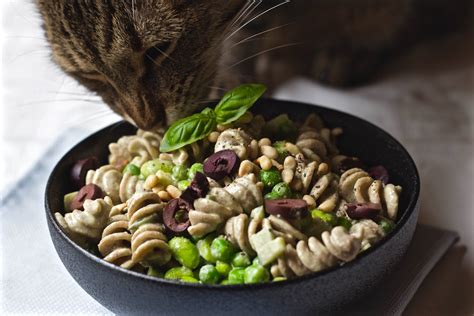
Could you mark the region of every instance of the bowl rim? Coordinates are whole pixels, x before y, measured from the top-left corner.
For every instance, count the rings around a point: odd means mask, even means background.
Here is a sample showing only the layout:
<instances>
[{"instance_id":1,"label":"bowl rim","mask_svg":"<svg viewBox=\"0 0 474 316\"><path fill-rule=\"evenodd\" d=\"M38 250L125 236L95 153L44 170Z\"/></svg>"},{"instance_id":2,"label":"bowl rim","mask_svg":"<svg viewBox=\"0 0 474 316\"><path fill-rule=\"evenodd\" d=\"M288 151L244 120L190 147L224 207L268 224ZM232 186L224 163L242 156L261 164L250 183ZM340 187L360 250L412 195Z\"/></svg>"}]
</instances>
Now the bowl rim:
<instances>
[{"instance_id":1,"label":"bowl rim","mask_svg":"<svg viewBox=\"0 0 474 316\"><path fill-rule=\"evenodd\" d=\"M214 290L220 290L224 289L233 291L250 290L256 290L264 288L271 288L277 286L287 286L313 279L323 275L330 275L342 269L347 269L353 265L358 264L391 240L401 229L413 215L419 199L420 193L420 178L418 170L413 159L404 146L394 137L383 129L361 117L338 110L314 104L297 101L268 98L261 98L260 102L267 101L281 103L289 103L296 106L312 107L317 115L319 110L361 121L369 126L378 130L385 137L391 139L408 159L415 176L415 184L413 192L404 213L393 230L379 241L376 245L371 247L358 255L354 260L319 271L277 282L267 282L252 284L206 284L186 282L155 277L126 269L108 262L82 248L68 237L59 226L54 216L55 212L51 209L48 197L48 193L51 189L53 181L59 171L60 163L77 147L104 132L103 131L121 124L131 124L123 120L118 121L107 126L89 135L71 147L56 163L48 178L45 190L44 199L44 203L47 220L64 241L68 243L82 255L98 264L114 270L119 273L124 273L129 276L134 277L146 282L153 282L173 287L175 286L199 289ZM215 100L205 104L214 104Z\"/></svg>"}]
</instances>

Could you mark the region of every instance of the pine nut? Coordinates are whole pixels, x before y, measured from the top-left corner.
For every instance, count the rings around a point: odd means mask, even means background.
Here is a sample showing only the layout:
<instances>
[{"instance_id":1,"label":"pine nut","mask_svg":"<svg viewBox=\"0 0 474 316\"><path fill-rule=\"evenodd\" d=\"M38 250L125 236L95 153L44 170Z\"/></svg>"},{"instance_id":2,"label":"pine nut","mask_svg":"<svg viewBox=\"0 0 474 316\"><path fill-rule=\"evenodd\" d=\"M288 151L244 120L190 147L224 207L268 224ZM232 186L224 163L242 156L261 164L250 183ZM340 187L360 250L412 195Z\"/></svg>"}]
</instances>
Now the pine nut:
<instances>
[{"instance_id":1,"label":"pine nut","mask_svg":"<svg viewBox=\"0 0 474 316\"><path fill-rule=\"evenodd\" d=\"M300 153L300 151L299 149L295 144L287 142L286 144L285 142L285 149L293 155L296 155Z\"/></svg>"},{"instance_id":2,"label":"pine nut","mask_svg":"<svg viewBox=\"0 0 474 316\"><path fill-rule=\"evenodd\" d=\"M303 198L304 202L305 200L306 202L310 208L312 208L316 207L316 202L314 198L310 195L304 195Z\"/></svg>"},{"instance_id":3,"label":"pine nut","mask_svg":"<svg viewBox=\"0 0 474 316\"><path fill-rule=\"evenodd\" d=\"M150 190L154 187L159 183L159 180L157 176L153 174L147 177L144 184L144 188L148 190Z\"/></svg>"},{"instance_id":4,"label":"pine nut","mask_svg":"<svg viewBox=\"0 0 474 316\"><path fill-rule=\"evenodd\" d=\"M258 143L259 146L266 146L264 145L270 146L271 144L271 140L268 138L263 138L259 140Z\"/></svg>"},{"instance_id":5,"label":"pine nut","mask_svg":"<svg viewBox=\"0 0 474 316\"><path fill-rule=\"evenodd\" d=\"M254 171L257 166L250 161L249 160L245 160L241 162L238 173L239 177L245 176L246 175Z\"/></svg>"},{"instance_id":6,"label":"pine nut","mask_svg":"<svg viewBox=\"0 0 474 316\"><path fill-rule=\"evenodd\" d=\"M217 131L213 131L215 132L211 132L208 137L209 142L214 143L216 143L218 138L220 135L221 134Z\"/></svg>"},{"instance_id":7,"label":"pine nut","mask_svg":"<svg viewBox=\"0 0 474 316\"><path fill-rule=\"evenodd\" d=\"M318 167L317 171L317 175L320 176L327 174L329 171L329 167L327 163L321 163Z\"/></svg>"},{"instance_id":8,"label":"pine nut","mask_svg":"<svg viewBox=\"0 0 474 316\"><path fill-rule=\"evenodd\" d=\"M282 175L282 179L285 183L290 184L292 182L294 175L294 171L290 169L284 169L281 174Z\"/></svg>"},{"instance_id":9,"label":"pine nut","mask_svg":"<svg viewBox=\"0 0 474 316\"><path fill-rule=\"evenodd\" d=\"M159 196L161 200L166 201L172 200L171 199L171 198L170 194L166 191L160 191L159 193L158 191L158 196Z\"/></svg>"},{"instance_id":10,"label":"pine nut","mask_svg":"<svg viewBox=\"0 0 474 316\"><path fill-rule=\"evenodd\" d=\"M257 160L262 170L267 170L271 169L273 165L272 164L271 159L264 155L260 157Z\"/></svg>"},{"instance_id":11,"label":"pine nut","mask_svg":"<svg viewBox=\"0 0 474 316\"><path fill-rule=\"evenodd\" d=\"M271 159L276 159L278 158L278 154L277 150L273 147L269 145L261 145L260 149L262 154L266 156Z\"/></svg>"},{"instance_id":12,"label":"pine nut","mask_svg":"<svg viewBox=\"0 0 474 316\"><path fill-rule=\"evenodd\" d=\"M166 190L172 198L179 198L181 194L181 191L176 187L172 185L168 185L166 188Z\"/></svg>"}]
</instances>

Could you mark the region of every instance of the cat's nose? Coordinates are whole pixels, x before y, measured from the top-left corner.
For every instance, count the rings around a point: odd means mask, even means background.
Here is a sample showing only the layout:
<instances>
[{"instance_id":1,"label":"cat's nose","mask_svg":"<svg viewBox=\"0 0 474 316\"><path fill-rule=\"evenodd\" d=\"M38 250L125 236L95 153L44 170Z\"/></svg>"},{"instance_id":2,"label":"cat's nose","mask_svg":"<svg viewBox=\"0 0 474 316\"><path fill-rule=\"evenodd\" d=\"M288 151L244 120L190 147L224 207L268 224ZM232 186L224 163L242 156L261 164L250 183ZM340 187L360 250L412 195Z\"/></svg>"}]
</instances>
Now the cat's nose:
<instances>
[{"instance_id":1,"label":"cat's nose","mask_svg":"<svg viewBox=\"0 0 474 316\"><path fill-rule=\"evenodd\" d=\"M161 105L157 102L150 103L145 97L139 97L131 100L127 98L121 101L121 106L124 111L123 115L124 119L130 122L139 128L145 130L155 130L159 128L163 125L166 120L164 112Z\"/></svg>"}]
</instances>

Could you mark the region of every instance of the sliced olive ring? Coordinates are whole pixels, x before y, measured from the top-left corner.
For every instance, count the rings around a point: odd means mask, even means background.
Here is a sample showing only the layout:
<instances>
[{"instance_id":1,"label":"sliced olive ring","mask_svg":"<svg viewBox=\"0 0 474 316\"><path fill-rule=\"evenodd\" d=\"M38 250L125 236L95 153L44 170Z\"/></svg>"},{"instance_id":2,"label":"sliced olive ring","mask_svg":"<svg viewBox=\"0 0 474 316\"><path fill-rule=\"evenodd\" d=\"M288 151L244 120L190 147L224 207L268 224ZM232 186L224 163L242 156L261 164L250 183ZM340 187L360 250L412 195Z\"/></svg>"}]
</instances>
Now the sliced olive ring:
<instances>
[{"instance_id":1,"label":"sliced olive ring","mask_svg":"<svg viewBox=\"0 0 474 316\"><path fill-rule=\"evenodd\" d=\"M71 181L74 186L75 190L80 188L85 184L85 180L86 176L88 170L96 169L98 166L98 162L96 157L90 157L85 159L79 160L74 164L71 170L70 175Z\"/></svg>"},{"instance_id":2,"label":"sliced olive ring","mask_svg":"<svg viewBox=\"0 0 474 316\"><path fill-rule=\"evenodd\" d=\"M217 152L213 154L204 162L203 166L203 170L206 175L211 178L217 181L222 179L227 176L231 176L236 173L237 169L240 164L240 159L237 155L233 150L223 150Z\"/></svg>"},{"instance_id":3,"label":"sliced olive ring","mask_svg":"<svg viewBox=\"0 0 474 316\"><path fill-rule=\"evenodd\" d=\"M370 203L349 203L345 204L346 208L346 212L348 216L352 219L374 219L379 214L381 210L381 206L380 204Z\"/></svg>"},{"instance_id":4,"label":"sliced olive ring","mask_svg":"<svg viewBox=\"0 0 474 316\"><path fill-rule=\"evenodd\" d=\"M69 208L72 210L83 210L83 205L85 200L89 200L87 199L93 200L104 197L104 194L100 187L96 185L91 183L82 187L74 198L71 202Z\"/></svg>"},{"instance_id":5,"label":"sliced olive ring","mask_svg":"<svg viewBox=\"0 0 474 316\"><path fill-rule=\"evenodd\" d=\"M209 190L209 182L206 176L202 172L197 172L194 177L190 184L181 194L180 198L192 204L196 199L201 198L206 196Z\"/></svg>"},{"instance_id":6,"label":"sliced olive ring","mask_svg":"<svg viewBox=\"0 0 474 316\"><path fill-rule=\"evenodd\" d=\"M308 214L308 206L305 200L299 199L276 199L274 200L265 200L265 209L267 213L274 215L280 216L287 219L300 219L306 217Z\"/></svg>"},{"instance_id":7,"label":"sliced olive ring","mask_svg":"<svg viewBox=\"0 0 474 316\"><path fill-rule=\"evenodd\" d=\"M192 205L187 201L181 198L177 198L169 201L164 209L163 214L163 221L166 228L171 231L175 233L181 233L187 230L190 225L188 214L191 209L192 209Z\"/></svg>"}]
</instances>

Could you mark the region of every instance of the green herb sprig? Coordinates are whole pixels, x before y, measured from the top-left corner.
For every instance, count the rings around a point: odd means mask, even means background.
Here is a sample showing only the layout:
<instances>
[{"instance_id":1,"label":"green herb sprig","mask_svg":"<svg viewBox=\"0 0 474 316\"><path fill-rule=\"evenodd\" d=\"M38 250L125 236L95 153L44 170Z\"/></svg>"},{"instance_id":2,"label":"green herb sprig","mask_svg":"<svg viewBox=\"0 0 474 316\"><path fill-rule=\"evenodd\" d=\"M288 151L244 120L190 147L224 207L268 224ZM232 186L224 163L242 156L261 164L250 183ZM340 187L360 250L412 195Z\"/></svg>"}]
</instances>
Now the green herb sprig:
<instances>
[{"instance_id":1,"label":"green herb sprig","mask_svg":"<svg viewBox=\"0 0 474 316\"><path fill-rule=\"evenodd\" d=\"M210 134L216 128L217 124L229 124L237 120L262 96L266 89L265 85L259 84L243 84L227 92L214 109L208 107L200 112L184 118L177 121L170 126L166 132L160 145L160 152L166 152L173 151L195 142L204 138Z\"/></svg>"}]
</instances>

